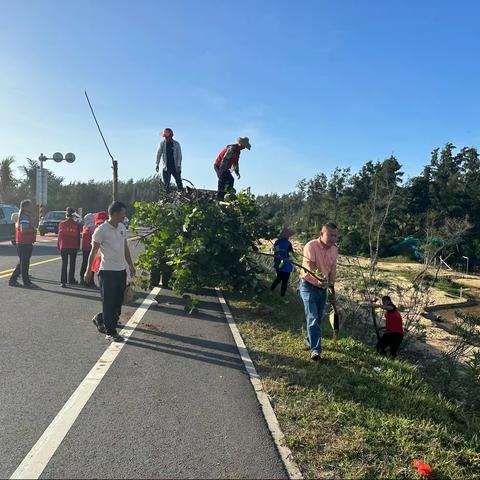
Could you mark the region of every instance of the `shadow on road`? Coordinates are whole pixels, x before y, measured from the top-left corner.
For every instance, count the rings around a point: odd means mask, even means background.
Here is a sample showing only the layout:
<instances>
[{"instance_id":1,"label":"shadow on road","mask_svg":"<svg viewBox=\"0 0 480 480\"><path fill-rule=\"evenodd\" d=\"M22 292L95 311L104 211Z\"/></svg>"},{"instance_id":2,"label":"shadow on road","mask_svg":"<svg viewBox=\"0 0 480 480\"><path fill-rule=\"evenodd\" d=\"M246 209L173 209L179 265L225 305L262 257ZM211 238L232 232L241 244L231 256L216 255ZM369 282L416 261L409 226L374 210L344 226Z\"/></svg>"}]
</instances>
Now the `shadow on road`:
<instances>
[{"instance_id":1,"label":"shadow on road","mask_svg":"<svg viewBox=\"0 0 480 480\"><path fill-rule=\"evenodd\" d=\"M197 349L181 345L169 343L164 343L134 336L128 340L127 345L146 349L190 359L231 368L242 371L246 374L243 363L239 357L237 351L232 352L232 356L224 355L220 353L210 351L199 348ZM187 342L198 339L187 337L183 337ZM221 344L226 347L230 347L229 345Z\"/></svg>"},{"instance_id":2,"label":"shadow on road","mask_svg":"<svg viewBox=\"0 0 480 480\"><path fill-rule=\"evenodd\" d=\"M59 252L57 248L52 246L34 245L33 252L33 257L44 256L58 256ZM18 257L17 251L17 247L13 245L0 245L0 256L7 257Z\"/></svg>"}]
</instances>

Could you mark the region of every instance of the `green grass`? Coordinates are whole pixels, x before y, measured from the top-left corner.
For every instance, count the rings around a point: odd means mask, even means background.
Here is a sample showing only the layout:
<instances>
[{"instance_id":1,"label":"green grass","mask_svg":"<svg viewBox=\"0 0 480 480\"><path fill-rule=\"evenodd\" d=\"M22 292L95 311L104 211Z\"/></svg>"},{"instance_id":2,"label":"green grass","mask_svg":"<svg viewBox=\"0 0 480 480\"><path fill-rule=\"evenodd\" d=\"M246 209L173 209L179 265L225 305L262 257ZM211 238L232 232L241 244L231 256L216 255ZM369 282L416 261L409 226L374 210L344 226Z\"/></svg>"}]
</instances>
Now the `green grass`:
<instances>
[{"instance_id":1,"label":"green grass","mask_svg":"<svg viewBox=\"0 0 480 480\"><path fill-rule=\"evenodd\" d=\"M372 348L352 338L341 338L335 346L329 337L329 328L325 328L324 353L319 364L310 361L309 352L304 350L303 307L294 295L289 296L289 305L282 304L278 293L266 291L253 300L238 294L227 294L228 301L272 403L295 459L306 478L327 477L361 479L384 478L421 478L411 466L413 459L421 458L432 466L436 478L472 479L480 477L480 442L476 435L480 428L479 413L466 412L458 405L442 396L423 378L419 369L407 361L393 360L378 356ZM266 305L273 309L272 313L259 315L258 306Z\"/></svg>"}]
</instances>

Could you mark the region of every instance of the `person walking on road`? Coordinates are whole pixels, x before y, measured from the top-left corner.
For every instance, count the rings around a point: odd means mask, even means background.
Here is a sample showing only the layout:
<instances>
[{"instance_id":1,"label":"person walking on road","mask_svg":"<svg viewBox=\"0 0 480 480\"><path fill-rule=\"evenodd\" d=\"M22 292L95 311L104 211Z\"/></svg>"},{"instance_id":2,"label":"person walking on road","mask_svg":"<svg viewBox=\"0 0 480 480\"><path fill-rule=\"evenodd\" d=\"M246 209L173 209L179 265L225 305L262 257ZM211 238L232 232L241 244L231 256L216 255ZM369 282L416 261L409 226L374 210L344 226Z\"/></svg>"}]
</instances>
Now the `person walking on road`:
<instances>
[{"instance_id":1,"label":"person walking on road","mask_svg":"<svg viewBox=\"0 0 480 480\"><path fill-rule=\"evenodd\" d=\"M18 282L18 278L21 274L24 287L31 288L39 288L30 280L29 273L30 261L33 249L33 245L36 240L36 230L34 227L32 219L32 202L26 199L21 202L17 221L15 225L15 239L19 261L9 280L9 285L15 287L21 286Z\"/></svg>"},{"instance_id":2,"label":"person walking on road","mask_svg":"<svg viewBox=\"0 0 480 480\"><path fill-rule=\"evenodd\" d=\"M336 277L337 248L335 245L338 233L337 226L333 223L327 223L322 227L319 238L310 241L305 245L303 253L303 266L306 270L301 269L300 278L299 292L304 304L308 340L308 344L311 351L311 360L318 361L322 352L321 337L321 322L327 298L327 288L329 287L334 295L334 284ZM308 272L313 272L315 276Z\"/></svg>"},{"instance_id":3,"label":"person walking on road","mask_svg":"<svg viewBox=\"0 0 480 480\"><path fill-rule=\"evenodd\" d=\"M293 265L290 259L290 253L293 253L293 248L289 238L293 235L294 231L286 227L281 232L278 239L274 242L274 267L278 276L273 282L270 288L272 292L281 282L281 297L285 296L290 275L293 270Z\"/></svg>"},{"instance_id":4,"label":"person walking on road","mask_svg":"<svg viewBox=\"0 0 480 480\"><path fill-rule=\"evenodd\" d=\"M234 179L231 173L232 168L238 179L240 179L239 164L240 154L242 150L246 148L250 151L251 145L248 137L238 137L236 144L227 145L220 153L214 163L214 168L218 178L218 199L223 200L227 191L234 191Z\"/></svg>"},{"instance_id":5,"label":"person walking on road","mask_svg":"<svg viewBox=\"0 0 480 480\"><path fill-rule=\"evenodd\" d=\"M95 229L95 215L92 213L87 213L84 218L84 225L82 231L82 263L80 273L80 283L85 286L93 287L93 278L90 284L86 284L84 280L84 276L87 268L88 263L88 259L91 251L92 245L92 236Z\"/></svg>"},{"instance_id":6,"label":"person walking on road","mask_svg":"<svg viewBox=\"0 0 480 480\"><path fill-rule=\"evenodd\" d=\"M156 172L159 173L160 163L162 161L163 170L162 171L163 180L167 193L170 191L170 182L172 175L175 179L178 191L183 191L183 186L181 177L182 163L182 153L180 143L173 139L174 134L172 128L165 128L162 133L163 140L161 141L156 158Z\"/></svg>"},{"instance_id":7,"label":"person walking on road","mask_svg":"<svg viewBox=\"0 0 480 480\"><path fill-rule=\"evenodd\" d=\"M97 288L94 278L95 274L97 274L99 281L100 294L101 292L101 280L99 276L100 267L101 261L101 255L99 251L93 261L91 269L92 274L91 281L91 285L95 288ZM94 213L94 231L101 225L108 220L108 213L104 211ZM106 333L103 321L103 313L101 312L92 317L92 321L97 328L100 333ZM88 260L87 262L87 269L88 267Z\"/></svg>"},{"instance_id":8,"label":"person walking on road","mask_svg":"<svg viewBox=\"0 0 480 480\"><path fill-rule=\"evenodd\" d=\"M135 275L135 271L127 241L127 230L123 222L126 212L126 205L119 201L111 203L108 210L109 219L95 230L92 238L93 244L84 278L86 283L90 283L93 275L92 264L99 250L101 254L100 277L102 300L102 313L103 325L98 324L97 328L102 331L99 326L103 327L108 341L123 342L124 338L118 334L117 329L126 286L127 274L126 269L128 265L131 277Z\"/></svg>"},{"instance_id":9,"label":"person walking on road","mask_svg":"<svg viewBox=\"0 0 480 480\"><path fill-rule=\"evenodd\" d=\"M66 219L59 223L58 230L58 247L60 251L62 260L61 273L61 287L66 289L67 279L67 270L68 270L68 281L69 285L77 285L78 283L75 278L76 257L80 246L80 227L78 223L74 218L75 210L74 208L68 207L66 210Z\"/></svg>"}]
</instances>

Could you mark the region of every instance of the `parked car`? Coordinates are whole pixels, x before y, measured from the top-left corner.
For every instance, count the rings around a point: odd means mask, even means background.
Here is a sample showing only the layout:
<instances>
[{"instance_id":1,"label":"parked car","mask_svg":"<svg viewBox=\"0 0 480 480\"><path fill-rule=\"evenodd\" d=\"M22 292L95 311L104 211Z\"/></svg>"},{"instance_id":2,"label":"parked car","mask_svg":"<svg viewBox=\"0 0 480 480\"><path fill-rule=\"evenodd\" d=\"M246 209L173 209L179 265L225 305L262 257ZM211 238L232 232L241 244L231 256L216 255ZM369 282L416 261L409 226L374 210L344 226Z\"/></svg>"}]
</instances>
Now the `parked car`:
<instances>
[{"instance_id":1,"label":"parked car","mask_svg":"<svg viewBox=\"0 0 480 480\"><path fill-rule=\"evenodd\" d=\"M16 213L20 210L16 206L0 204L0 240L11 240L13 244L15 240L15 223L12 219L12 214Z\"/></svg>"},{"instance_id":2,"label":"parked car","mask_svg":"<svg viewBox=\"0 0 480 480\"><path fill-rule=\"evenodd\" d=\"M65 220L66 216L64 211L51 211L46 213L45 217L41 217L38 228L41 236L45 235L47 233L53 233L58 234L58 226L61 221Z\"/></svg>"}]
</instances>

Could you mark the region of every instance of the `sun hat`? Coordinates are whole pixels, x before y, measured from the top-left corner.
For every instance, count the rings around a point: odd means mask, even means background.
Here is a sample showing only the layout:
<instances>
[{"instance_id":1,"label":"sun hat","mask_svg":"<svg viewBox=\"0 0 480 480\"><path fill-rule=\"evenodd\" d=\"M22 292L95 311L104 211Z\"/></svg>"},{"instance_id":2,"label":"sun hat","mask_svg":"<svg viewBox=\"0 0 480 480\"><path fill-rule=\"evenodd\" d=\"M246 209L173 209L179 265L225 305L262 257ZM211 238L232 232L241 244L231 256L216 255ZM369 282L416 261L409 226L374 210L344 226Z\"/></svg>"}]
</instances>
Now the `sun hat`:
<instances>
[{"instance_id":1,"label":"sun hat","mask_svg":"<svg viewBox=\"0 0 480 480\"><path fill-rule=\"evenodd\" d=\"M293 235L295 233L294 230L288 227L284 227L281 231L278 238L283 239L283 238L287 239Z\"/></svg>"},{"instance_id":2,"label":"sun hat","mask_svg":"<svg viewBox=\"0 0 480 480\"><path fill-rule=\"evenodd\" d=\"M238 137L237 139L237 143L242 146L248 149L249 150L251 149L251 145L248 137Z\"/></svg>"}]
</instances>

